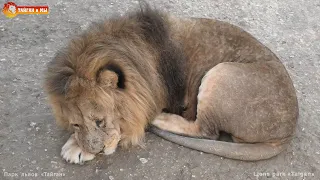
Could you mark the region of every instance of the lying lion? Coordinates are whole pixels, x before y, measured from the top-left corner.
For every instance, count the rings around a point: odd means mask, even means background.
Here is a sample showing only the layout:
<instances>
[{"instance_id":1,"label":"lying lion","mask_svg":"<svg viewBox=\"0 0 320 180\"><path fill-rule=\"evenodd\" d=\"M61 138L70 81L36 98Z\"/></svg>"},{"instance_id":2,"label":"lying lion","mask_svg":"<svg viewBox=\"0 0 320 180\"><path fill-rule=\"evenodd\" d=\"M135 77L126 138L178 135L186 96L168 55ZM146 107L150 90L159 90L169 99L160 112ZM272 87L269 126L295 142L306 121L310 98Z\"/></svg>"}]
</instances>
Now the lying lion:
<instances>
[{"instance_id":1,"label":"lying lion","mask_svg":"<svg viewBox=\"0 0 320 180\"><path fill-rule=\"evenodd\" d=\"M56 119L58 123L74 132L63 147L61 154L69 163L81 163L94 158L97 153L112 154L118 145L125 147L140 144L145 134L145 130L150 122L154 125L151 130L164 138L187 147L229 158L249 161L265 159L275 156L285 149L294 135L298 114L298 107L294 86L284 66L270 50L249 34L237 27L217 20L193 18L184 19L161 13L146 7L137 12L120 17L115 17L100 23L93 24L88 30L70 41L67 47L61 49L48 65L45 82L45 88ZM222 131L230 133L235 143L216 141Z\"/></svg>"}]
</instances>

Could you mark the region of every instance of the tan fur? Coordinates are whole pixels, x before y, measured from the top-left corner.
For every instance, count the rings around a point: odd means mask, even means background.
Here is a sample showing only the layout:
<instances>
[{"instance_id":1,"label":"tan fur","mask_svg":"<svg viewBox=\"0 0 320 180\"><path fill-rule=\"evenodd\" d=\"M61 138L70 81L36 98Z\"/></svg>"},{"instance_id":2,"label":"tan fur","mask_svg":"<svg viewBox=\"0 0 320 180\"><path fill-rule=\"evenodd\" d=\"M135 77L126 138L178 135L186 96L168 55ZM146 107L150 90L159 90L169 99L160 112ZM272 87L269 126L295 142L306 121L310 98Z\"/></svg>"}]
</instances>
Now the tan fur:
<instances>
[{"instance_id":1,"label":"tan fur","mask_svg":"<svg viewBox=\"0 0 320 180\"><path fill-rule=\"evenodd\" d=\"M220 63L228 61L245 63L262 62L271 60L279 62L274 54L246 32L230 24L214 20L202 19L181 19L159 13L159 17L151 12L150 19L154 18L158 21L163 21L164 26L159 22L157 27L145 27L149 22L142 24L139 16L127 16L114 18L92 26L85 32L70 41L67 47L61 50L49 65L46 75L45 86L53 112L58 124L74 132L79 146L83 151L95 154L110 146L115 149L118 142L124 147L141 144L144 137L146 126L165 109L175 102L171 100L174 96L170 90L170 82L177 89L184 87L178 84L185 78L185 88L183 103L178 102L172 109L179 113L180 105L185 111L179 115L188 120L196 120L198 91L202 78L206 72ZM213 136L212 128L208 122L201 125L193 127L192 122L181 128L196 136L205 134L209 136ZM104 68L115 64L120 68L125 77L123 90L118 87L121 82L120 75L115 71ZM176 60L179 66L180 74L174 70L167 70L171 65L161 70L161 66ZM102 120L104 126L96 131L97 120ZM286 72L281 63L279 68ZM177 75L184 76L173 79ZM186 60L182 64L179 60ZM170 73L175 75L169 77ZM146 10L148 14L150 10Z\"/></svg>"},{"instance_id":2,"label":"tan fur","mask_svg":"<svg viewBox=\"0 0 320 180\"><path fill-rule=\"evenodd\" d=\"M290 82L291 80L279 63L274 61L255 63L248 64L231 62L221 63L209 70L203 78L199 89L197 111L197 119L191 123L181 116L163 113L156 117L152 124L157 127L166 131L162 131L152 128L152 131L162 137L178 144L198 150L234 159L252 161L266 159L273 157L283 151L288 145L293 136L295 131L298 112L297 109L297 102L294 89ZM230 134L235 143L227 143L215 140L219 138L221 130ZM206 138L212 140L197 140L179 135L195 137Z\"/></svg>"}]
</instances>

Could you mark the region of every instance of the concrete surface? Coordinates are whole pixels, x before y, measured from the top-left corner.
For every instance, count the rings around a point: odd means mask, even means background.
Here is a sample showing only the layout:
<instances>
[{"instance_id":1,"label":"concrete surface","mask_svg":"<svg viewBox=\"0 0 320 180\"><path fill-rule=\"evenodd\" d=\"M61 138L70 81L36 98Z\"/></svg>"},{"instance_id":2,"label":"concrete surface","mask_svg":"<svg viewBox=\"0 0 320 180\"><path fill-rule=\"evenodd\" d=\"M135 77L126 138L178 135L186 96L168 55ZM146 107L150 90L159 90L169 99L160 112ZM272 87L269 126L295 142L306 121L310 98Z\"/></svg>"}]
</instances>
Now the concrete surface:
<instances>
[{"instance_id":1,"label":"concrete surface","mask_svg":"<svg viewBox=\"0 0 320 180\"><path fill-rule=\"evenodd\" d=\"M138 6L137 1L125 0L121 1L95 0L72 0L68 1L56 0L35 0L15 1L19 5L49 5L51 15L19 15L12 19L8 19L1 13L0 18L0 179L116 179L179 179L183 180L196 179L320 179L320 88L320 1L316 0L255 1L247 0L213 0L150 1L151 5L155 5L160 9L181 16L208 17L227 21L240 26L252 34L276 53L287 67L296 87L300 105L300 117L295 138L288 149L275 158L258 162L244 162L226 159L181 147L161 139L151 134L147 134L145 149L135 148L128 151L120 149L112 156L101 156L83 166L66 164L59 155L61 147L67 139L69 134L57 128L47 104L45 95L41 86L45 65L54 55L57 50L64 45L70 36L86 28L90 22L117 14L123 14L127 11ZM0 1L1 7L4 1Z\"/></svg>"}]
</instances>

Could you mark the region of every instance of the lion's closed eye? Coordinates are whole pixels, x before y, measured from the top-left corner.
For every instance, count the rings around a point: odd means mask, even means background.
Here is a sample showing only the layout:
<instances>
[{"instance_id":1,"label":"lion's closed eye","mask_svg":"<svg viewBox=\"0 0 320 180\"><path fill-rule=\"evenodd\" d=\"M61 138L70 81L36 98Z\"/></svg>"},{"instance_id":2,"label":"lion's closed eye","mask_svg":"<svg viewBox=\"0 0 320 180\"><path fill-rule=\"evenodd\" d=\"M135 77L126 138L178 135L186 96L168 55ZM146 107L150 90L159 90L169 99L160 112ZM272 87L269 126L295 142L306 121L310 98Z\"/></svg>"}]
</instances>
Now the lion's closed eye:
<instances>
[{"instance_id":1,"label":"lion's closed eye","mask_svg":"<svg viewBox=\"0 0 320 180\"><path fill-rule=\"evenodd\" d=\"M103 121L98 119L96 121L95 119L97 127L101 127L101 126L103 123Z\"/></svg>"},{"instance_id":2,"label":"lion's closed eye","mask_svg":"<svg viewBox=\"0 0 320 180\"><path fill-rule=\"evenodd\" d=\"M95 122L97 127L103 127L104 123L104 121L102 120L96 119Z\"/></svg>"},{"instance_id":3,"label":"lion's closed eye","mask_svg":"<svg viewBox=\"0 0 320 180\"><path fill-rule=\"evenodd\" d=\"M80 125L78 124L72 124L72 125L75 130L79 130L80 129Z\"/></svg>"}]
</instances>

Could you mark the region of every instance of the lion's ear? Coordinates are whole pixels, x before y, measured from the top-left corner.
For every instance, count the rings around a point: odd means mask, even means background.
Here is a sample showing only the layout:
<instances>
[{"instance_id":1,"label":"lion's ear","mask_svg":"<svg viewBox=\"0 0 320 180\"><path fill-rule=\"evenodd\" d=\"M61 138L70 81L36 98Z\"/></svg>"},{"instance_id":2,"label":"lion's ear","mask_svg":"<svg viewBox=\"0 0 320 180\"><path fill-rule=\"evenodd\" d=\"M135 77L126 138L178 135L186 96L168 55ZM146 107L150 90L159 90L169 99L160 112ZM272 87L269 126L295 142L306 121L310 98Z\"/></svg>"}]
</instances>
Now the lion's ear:
<instances>
[{"instance_id":1,"label":"lion's ear","mask_svg":"<svg viewBox=\"0 0 320 180\"><path fill-rule=\"evenodd\" d=\"M102 87L106 87L117 88L118 81L118 77L117 73L116 73L113 71L108 70L104 70L99 73L98 82Z\"/></svg>"},{"instance_id":2,"label":"lion's ear","mask_svg":"<svg viewBox=\"0 0 320 180\"><path fill-rule=\"evenodd\" d=\"M117 88L124 89L125 87L125 76L122 70L119 65L113 64L108 64L99 70L96 75L97 81L101 86L106 87Z\"/></svg>"}]
</instances>

